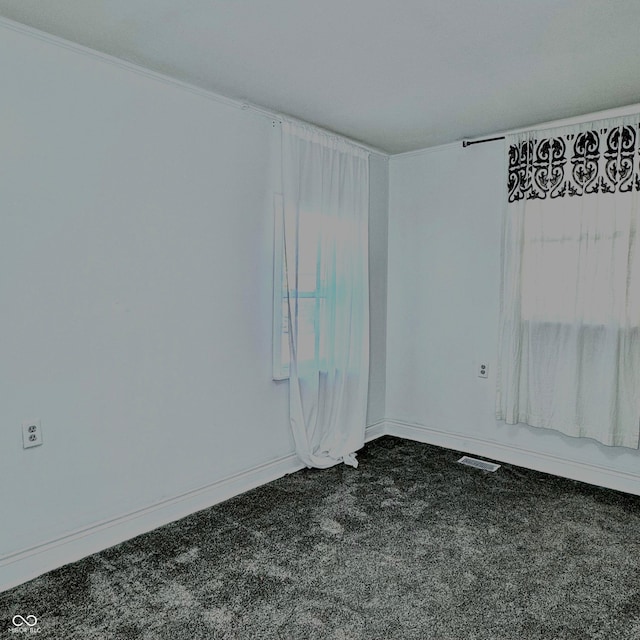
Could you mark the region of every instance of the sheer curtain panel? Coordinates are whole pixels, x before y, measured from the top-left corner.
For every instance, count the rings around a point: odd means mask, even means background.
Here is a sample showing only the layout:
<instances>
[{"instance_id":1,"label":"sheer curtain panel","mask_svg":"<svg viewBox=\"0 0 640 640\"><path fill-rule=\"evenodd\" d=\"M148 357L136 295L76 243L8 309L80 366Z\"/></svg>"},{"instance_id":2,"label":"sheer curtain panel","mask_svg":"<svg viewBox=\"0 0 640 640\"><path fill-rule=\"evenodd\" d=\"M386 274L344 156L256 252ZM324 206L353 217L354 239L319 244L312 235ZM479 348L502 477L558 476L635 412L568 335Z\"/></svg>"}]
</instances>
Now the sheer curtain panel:
<instances>
[{"instance_id":1,"label":"sheer curtain panel","mask_svg":"<svg viewBox=\"0 0 640 640\"><path fill-rule=\"evenodd\" d=\"M290 418L297 454L307 466L325 468L342 461L356 467L355 451L363 446L366 420L369 356L368 242L368 203L369 185L368 154L342 139L296 123L282 122L282 190L284 263L283 272L285 306L289 346Z\"/></svg>"},{"instance_id":2,"label":"sheer curtain panel","mask_svg":"<svg viewBox=\"0 0 640 640\"><path fill-rule=\"evenodd\" d=\"M640 253L639 228L640 154L640 117L604 120L563 128L512 135L505 140L508 154L508 191L503 240L501 317L497 399L497 417L511 424L522 422L535 426L552 428L569 435L592 438L606 445L638 448L640 408Z\"/></svg>"}]
</instances>

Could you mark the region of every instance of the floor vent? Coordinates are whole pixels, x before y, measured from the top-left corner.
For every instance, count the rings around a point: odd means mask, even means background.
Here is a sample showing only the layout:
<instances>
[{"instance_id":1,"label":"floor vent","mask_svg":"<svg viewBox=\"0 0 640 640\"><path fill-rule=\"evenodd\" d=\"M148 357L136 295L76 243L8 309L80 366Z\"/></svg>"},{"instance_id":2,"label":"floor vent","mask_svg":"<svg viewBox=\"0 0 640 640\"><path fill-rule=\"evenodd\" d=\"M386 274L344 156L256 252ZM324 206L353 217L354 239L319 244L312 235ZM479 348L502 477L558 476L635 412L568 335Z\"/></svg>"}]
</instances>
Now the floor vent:
<instances>
[{"instance_id":1,"label":"floor vent","mask_svg":"<svg viewBox=\"0 0 640 640\"><path fill-rule=\"evenodd\" d=\"M457 462L465 465L474 467L485 471L494 472L498 469L501 465L473 458L466 456L464 456Z\"/></svg>"}]
</instances>

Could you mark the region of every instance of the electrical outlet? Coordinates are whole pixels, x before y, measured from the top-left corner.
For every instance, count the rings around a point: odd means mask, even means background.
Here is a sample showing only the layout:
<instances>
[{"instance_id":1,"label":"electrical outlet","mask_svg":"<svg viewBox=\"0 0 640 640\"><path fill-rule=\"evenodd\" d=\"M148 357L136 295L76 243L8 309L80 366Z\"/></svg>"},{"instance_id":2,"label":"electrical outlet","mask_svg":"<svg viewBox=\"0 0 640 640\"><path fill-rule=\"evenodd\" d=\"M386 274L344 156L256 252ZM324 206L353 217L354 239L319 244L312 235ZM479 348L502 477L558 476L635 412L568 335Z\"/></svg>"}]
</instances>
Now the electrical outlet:
<instances>
[{"instance_id":1,"label":"electrical outlet","mask_svg":"<svg viewBox=\"0 0 640 640\"><path fill-rule=\"evenodd\" d=\"M43 444L42 435L42 429L40 421L36 420L37 421L26 421L22 423L23 448L29 448L41 445Z\"/></svg>"},{"instance_id":2,"label":"electrical outlet","mask_svg":"<svg viewBox=\"0 0 640 640\"><path fill-rule=\"evenodd\" d=\"M488 364L484 363L480 363L478 366L478 376L483 378L487 378L488 376Z\"/></svg>"}]
</instances>

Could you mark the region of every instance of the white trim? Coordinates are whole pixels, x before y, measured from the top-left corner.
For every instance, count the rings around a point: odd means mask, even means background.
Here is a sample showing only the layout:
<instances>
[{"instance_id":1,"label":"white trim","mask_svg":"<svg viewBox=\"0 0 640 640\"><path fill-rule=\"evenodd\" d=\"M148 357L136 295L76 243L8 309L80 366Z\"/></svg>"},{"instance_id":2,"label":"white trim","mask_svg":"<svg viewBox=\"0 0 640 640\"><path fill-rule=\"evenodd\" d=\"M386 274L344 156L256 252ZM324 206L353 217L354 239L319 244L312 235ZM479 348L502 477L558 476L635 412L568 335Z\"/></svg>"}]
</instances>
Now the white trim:
<instances>
[{"instance_id":1,"label":"white trim","mask_svg":"<svg viewBox=\"0 0 640 640\"><path fill-rule=\"evenodd\" d=\"M466 137L457 141L401 153L390 154L390 160L420 155L457 148L461 148L463 141L471 142L498 137L504 137L513 134L536 130L546 130L610 118L629 116L640 113L640 103L633 104L570 117L541 123L521 128L494 132L490 132L472 137Z\"/></svg>"},{"instance_id":2,"label":"white trim","mask_svg":"<svg viewBox=\"0 0 640 640\"><path fill-rule=\"evenodd\" d=\"M301 469L305 466L294 454L289 454L207 485L126 514L86 526L52 540L0 557L0 592L32 579L42 574L177 520Z\"/></svg>"},{"instance_id":3,"label":"white trim","mask_svg":"<svg viewBox=\"0 0 640 640\"><path fill-rule=\"evenodd\" d=\"M171 77L116 57L87 47L0 16L0 28L5 28L27 36L32 37L48 44L68 50L120 68L127 71L155 80L163 84L170 85L230 107L243 110L243 101L235 100L214 92Z\"/></svg>"},{"instance_id":4,"label":"white trim","mask_svg":"<svg viewBox=\"0 0 640 640\"><path fill-rule=\"evenodd\" d=\"M300 119L285 113L270 110L258 105L245 101L242 105L242 110L249 110L261 115L271 120L274 124L281 124L286 121L299 124L316 130L324 134L341 139L371 154L377 155L387 159L389 158L389 154L381 149L367 144L353 138L348 137L333 130Z\"/></svg>"},{"instance_id":5,"label":"white trim","mask_svg":"<svg viewBox=\"0 0 640 640\"><path fill-rule=\"evenodd\" d=\"M437 152L451 150L455 148L459 148L462 144L462 140L457 141L410 151L393 154L390 155L390 160L400 159L415 156Z\"/></svg>"},{"instance_id":6,"label":"white trim","mask_svg":"<svg viewBox=\"0 0 640 640\"><path fill-rule=\"evenodd\" d=\"M305 467L295 454L290 454L210 484L138 510L82 528L50 541L0 557L0 592L11 588L52 570L192 514ZM640 476L507 445L459 433L446 432L418 424L395 420L381 420L366 427L365 442L387 435L418 441L536 470L640 496Z\"/></svg>"},{"instance_id":7,"label":"white trim","mask_svg":"<svg viewBox=\"0 0 640 640\"><path fill-rule=\"evenodd\" d=\"M541 123L521 128L507 130L473 138L464 138L468 142L489 138L505 136L537 130L542 130L559 128L594 121L612 118L628 116L632 116L640 113L640 103L598 111Z\"/></svg>"},{"instance_id":8,"label":"white trim","mask_svg":"<svg viewBox=\"0 0 640 640\"><path fill-rule=\"evenodd\" d=\"M383 436L386 435L385 426L385 420L381 420L377 422L367 426L365 432L365 443L366 443Z\"/></svg>"},{"instance_id":9,"label":"white trim","mask_svg":"<svg viewBox=\"0 0 640 640\"><path fill-rule=\"evenodd\" d=\"M609 468L567 459L550 454L533 451L459 433L446 432L423 425L396 420L386 420L384 428L386 434L468 453L542 472L640 496L640 475L624 472Z\"/></svg>"},{"instance_id":10,"label":"white trim","mask_svg":"<svg viewBox=\"0 0 640 640\"><path fill-rule=\"evenodd\" d=\"M289 362L284 363L282 359L283 310L284 293L283 288L284 236L284 205L282 193L273 193L273 224L274 228L273 247L273 288L272 325L272 378L275 382L289 379Z\"/></svg>"},{"instance_id":11,"label":"white trim","mask_svg":"<svg viewBox=\"0 0 640 640\"><path fill-rule=\"evenodd\" d=\"M81 528L49 541L5 555L0 557L0 593L48 572L185 517L291 473L296 472L306 467L293 453L207 485L134 511ZM385 435L384 421L379 421L366 427L365 443Z\"/></svg>"},{"instance_id":12,"label":"white trim","mask_svg":"<svg viewBox=\"0 0 640 640\"><path fill-rule=\"evenodd\" d=\"M282 122L283 118L295 121L344 140L354 145L387 159L389 155L384 151L315 124L288 115L272 111L244 100L233 99L215 92L149 69L114 56L86 47L82 45L0 16L0 27L8 29L37 39L46 43L78 53L108 64L116 66L122 69L186 91L230 107L271 119L275 122Z\"/></svg>"},{"instance_id":13,"label":"white trim","mask_svg":"<svg viewBox=\"0 0 640 640\"><path fill-rule=\"evenodd\" d=\"M286 114L279 114L259 105L243 100L234 99L151 70L141 66L28 26L4 17L0 17L0 28L5 28L98 60L119 67L123 69L184 90L233 108L278 121L283 117L303 123L344 139L349 142L387 159L418 155L460 146L463 140L471 141L537 129L553 128L601 119L635 114L640 112L640 103L590 113L532 125L524 128L495 132L465 138L449 143L393 154L324 128L312 123L294 118Z\"/></svg>"}]
</instances>

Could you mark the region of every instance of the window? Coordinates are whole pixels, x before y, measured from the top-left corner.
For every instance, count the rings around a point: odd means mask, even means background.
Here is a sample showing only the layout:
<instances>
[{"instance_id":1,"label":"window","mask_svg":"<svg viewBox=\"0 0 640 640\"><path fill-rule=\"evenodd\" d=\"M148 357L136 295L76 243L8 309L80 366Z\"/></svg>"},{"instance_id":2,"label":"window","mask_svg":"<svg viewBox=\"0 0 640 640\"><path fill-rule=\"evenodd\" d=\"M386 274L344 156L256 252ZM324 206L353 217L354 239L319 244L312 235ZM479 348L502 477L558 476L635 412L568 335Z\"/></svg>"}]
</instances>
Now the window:
<instances>
[{"instance_id":1,"label":"window","mask_svg":"<svg viewBox=\"0 0 640 640\"><path fill-rule=\"evenodd\" d=\"M335 265L344 266L344 259L337 259L337 252L349 253L348 248L357 246L359 227L355 220L340 218L336 215L323 215L311 210L301 212L296 226L298 234L297 255L289 257L290 261L298 259L298 268L291 264L289 270L289 293L287 289L287 278L285 254L285 234L283 198L281 194L274 194L274 269L273 326L273 379L278 380L289 378L290 348L288 306L288 297L291 296L292 312L296 313L297 304L298 330L297 345L299 370L310 364L320 371L326 371L334 349L344 344L344 338L336 332L337 303L343 304L347 283Z\"/></svg>"},{"instance_id":2,"label":"window","mask_svg":"<svg viewBox=\"0 0 640 640\"><path fill-rule=\"evenodd\" d=\"M590 225L584 210L563 210L558 203L553 203L541 211L532 206L524 223L522 263L522 320L535 322L571 324L578 318L583 325L598 326L607 324L614 320L622 328L640 317L639 299L629 287L628 267L631 223L620 213L601 217L597 224Z\"/></svg>"},{"instance_id":3,"label":"window","mask_svg":"<svg viewBox=\"0 0 640 640\"><path fill-rule=\"evenodd\" d=\"M320 361L320 349L319 320L321 308L321 301L324 295L321 290L319 261L320 229L321 216L306 213L301 215L299 227L299 264L297 286L294 278L289 286L298 287L291 290L293 305L297 300L299 324L298 349L299 363ZM283 199L281 194L275 194L274 199L274 297L273 308L274 312L273 325L273 379L286 379L289 375L290 354L287 279L284 245L284 220Z\"/></svg>"}]
</instances>

